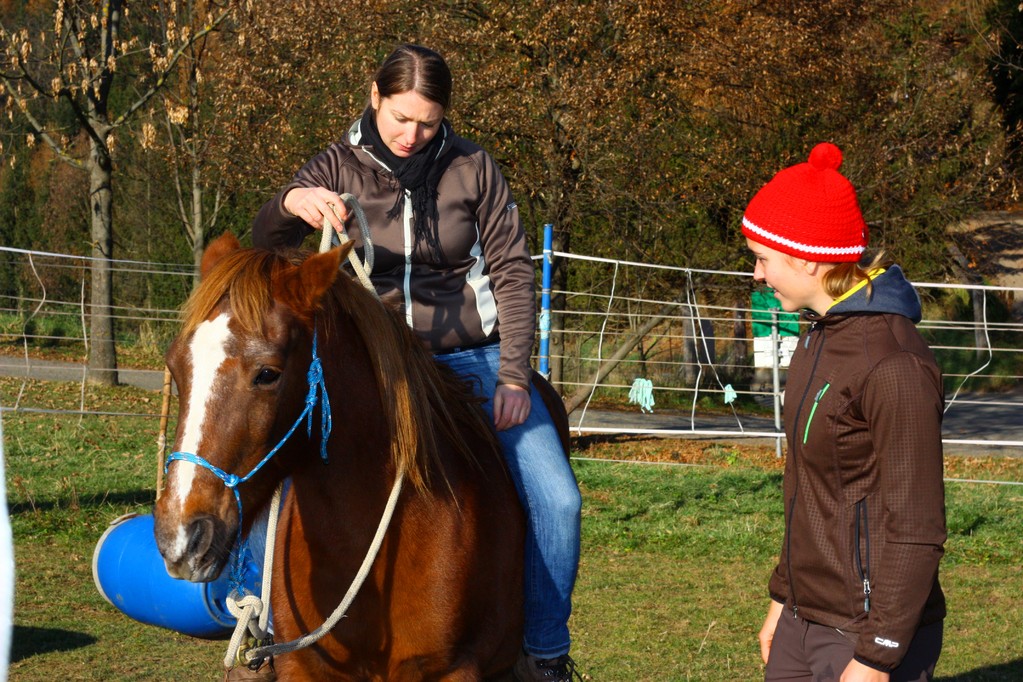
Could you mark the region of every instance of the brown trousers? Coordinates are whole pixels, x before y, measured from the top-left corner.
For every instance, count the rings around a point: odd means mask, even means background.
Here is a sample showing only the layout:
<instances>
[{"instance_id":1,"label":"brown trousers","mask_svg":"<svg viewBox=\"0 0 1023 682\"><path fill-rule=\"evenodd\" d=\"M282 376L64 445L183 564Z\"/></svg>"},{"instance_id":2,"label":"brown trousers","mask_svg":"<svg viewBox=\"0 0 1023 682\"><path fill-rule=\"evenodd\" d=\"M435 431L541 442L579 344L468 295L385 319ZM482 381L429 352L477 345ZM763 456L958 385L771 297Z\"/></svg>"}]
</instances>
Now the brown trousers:
<instances>
[{"instance_id":1,"label":"brown trousers","mask_svg":"<svg viewBox=\"0 0 1023 682\"><path fill-rule=\"evenodd\" d=\"M845 668L852 659L859 635L792 617L791 612L787 610L780 617L774 636L765 673L765 682L837 682ZM903 661L891 674L890 682L931 682L942 647L943 633L943 620L920 628L913 637Z\"/></svg>"}]
</instances>

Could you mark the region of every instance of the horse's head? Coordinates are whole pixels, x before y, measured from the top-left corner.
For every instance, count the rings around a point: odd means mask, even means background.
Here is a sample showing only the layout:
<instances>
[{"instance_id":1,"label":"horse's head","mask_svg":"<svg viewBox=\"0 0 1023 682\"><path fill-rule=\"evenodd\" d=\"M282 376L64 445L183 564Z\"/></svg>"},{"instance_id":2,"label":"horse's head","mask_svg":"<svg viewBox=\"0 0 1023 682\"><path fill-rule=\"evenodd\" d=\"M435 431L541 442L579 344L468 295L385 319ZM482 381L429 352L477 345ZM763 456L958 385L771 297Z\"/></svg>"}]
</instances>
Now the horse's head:
<instances>
[{"instance_id":1,"label":"horse's head","mask_svg":"<svg viewBox=\"0 0 1023 682\"><path fill-rule=\"evenodd\" d=\"M347 248L311 256L297 265L266 251L242 249L234 235L226 235L209 245L201 267L201 283L186 305L183 329L165 355L179 392L179 413L174 448L163 490L155 508L156 540L170 575L195 581L215 580L225 565L239 529L239 511L254 510L265 502L284 469L273 460L253 473L302 412L308 390L307 374L314 320L322 298L334 283Z\"/></svg>"}]
</instances>

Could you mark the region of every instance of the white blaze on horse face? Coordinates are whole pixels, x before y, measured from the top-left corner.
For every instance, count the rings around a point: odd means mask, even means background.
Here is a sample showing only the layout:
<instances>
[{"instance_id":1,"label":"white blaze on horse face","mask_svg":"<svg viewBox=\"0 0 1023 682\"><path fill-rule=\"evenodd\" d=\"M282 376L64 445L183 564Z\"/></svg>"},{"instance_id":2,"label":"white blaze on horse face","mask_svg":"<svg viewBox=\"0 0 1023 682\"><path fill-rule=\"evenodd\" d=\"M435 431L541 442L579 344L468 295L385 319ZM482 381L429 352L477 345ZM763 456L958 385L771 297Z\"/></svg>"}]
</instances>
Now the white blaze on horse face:
<instances>
[{"instance_id":1,"label":"white blaze on horse face","mask_svg":"<svg viewBox=\"0 0 1023 682\"><path fill-rule=\"evenodd\" d=\"M227 327L231 316L223 314L204 322L197 327L189 345L192 374L190 378L191 388L188 399L187 414L178 451L201 455L203 427L206 421L207 405L214 394L215 384L219 369L227 357L226 349L231 333ZM182 506L191 489L197 469L197 464L179 460L175 464L168 488ZM187 543L182 525L178 530L177 548L181 556Z\"/></svg>"}]
</instances>

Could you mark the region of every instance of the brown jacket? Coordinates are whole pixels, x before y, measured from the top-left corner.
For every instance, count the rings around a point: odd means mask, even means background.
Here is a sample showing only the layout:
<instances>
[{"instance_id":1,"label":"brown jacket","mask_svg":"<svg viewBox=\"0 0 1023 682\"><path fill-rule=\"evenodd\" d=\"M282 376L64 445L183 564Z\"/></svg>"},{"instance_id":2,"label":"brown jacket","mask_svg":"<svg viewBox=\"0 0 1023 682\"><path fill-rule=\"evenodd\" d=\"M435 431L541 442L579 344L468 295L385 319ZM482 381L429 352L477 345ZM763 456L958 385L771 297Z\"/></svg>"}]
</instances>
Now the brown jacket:
<instances>
[{"instance_id":1,"label":"brown jacket","mask_svg":"<svg viewBox=\"0 0 1023 682\"><path fill-rule=\"evenodd\" d=\"M937 574L946 537L941 432L943 397L941 375L932 353L914 326L920 314L919 299L896 266L874 279L872 297L863 290L832 307L825 316L807 313L813 325L800 341L791 363L785 393L785 426L788 448L784 480L786 528L780 559L769 585L771 597L787 606L781 618L795 610L803 619L859 634L855 659L874 668L889 671L899 665L917 628L943 619L946 607Z\"/></svg>"},{"instance_id":2,"label":"brown jacket","mask_svg":"<svg viewBox=\"0 0 1023 682\"><path fill-rule=\"evenodd\" d=\"M501 358L499 381L529 388L531 372L529 363L535 334L535 274L516 204L505 179L493 159L478 146L455 135L446 125L439 134L447 135L440 162L448 164L438 183L439 242L443 255L440 263L422 242L416 249L411 234L411 201L405 200L403 213L393 220L387 217L401 190L391 173L373 154L372 148L361 144L358 120L342 142L336 143L310 160L283 189L260 209L253 226L253 242L256 247L272 249L298 246L313 229L283 208L283 197L292 188L322 186L340 194L352 193L365 211L376 258L371 279L382 298L400 309L411 327L434 352L473 345L500 338ZM356 220L351 219L347 228L358 248L363 247Z\"/></svg>"}]
</instances>

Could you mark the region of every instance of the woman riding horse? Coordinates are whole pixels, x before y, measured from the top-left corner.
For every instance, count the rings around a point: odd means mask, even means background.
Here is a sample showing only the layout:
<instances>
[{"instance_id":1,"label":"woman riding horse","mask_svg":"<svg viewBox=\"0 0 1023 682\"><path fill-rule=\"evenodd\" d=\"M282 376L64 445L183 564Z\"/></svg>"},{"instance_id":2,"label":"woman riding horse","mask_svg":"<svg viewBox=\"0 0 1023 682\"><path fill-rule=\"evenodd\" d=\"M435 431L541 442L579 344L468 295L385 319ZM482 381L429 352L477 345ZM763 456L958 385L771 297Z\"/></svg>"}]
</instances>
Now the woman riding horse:
<instances>
[{"instance_id":1,"label":"woman riding horse","mask_svg":"<svg viewBox=\"0 0 1023 682\"><path fill-rule=\"evenodd\" d=\"M492 417L528 520L526 551L526 620L522 654L514 672L521 681L556 682L573 678L568 622L579 558L581 497L552 418L537 390L531 390L532 374L529 362L535 334L535 274L516 204L496 162L480 147L456 135L446 117L453 84L447 64L438 53L416 45L402 45L386 58L370 85L370 104L342 139L309 161L286 187L262 207L253 225L253 244L270 249L296 246L327 221L337 229L348 214L340 195L348 192L358 198L372 225L377 260L371 281L383 299L396 306L438 359L473 381ZM363 244L363 235L352 232L357 244Z\"/></svg>"}]
</instances>

